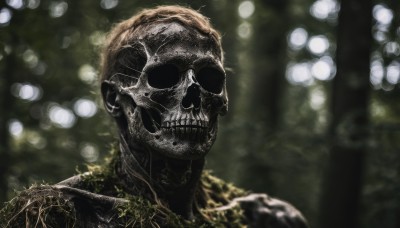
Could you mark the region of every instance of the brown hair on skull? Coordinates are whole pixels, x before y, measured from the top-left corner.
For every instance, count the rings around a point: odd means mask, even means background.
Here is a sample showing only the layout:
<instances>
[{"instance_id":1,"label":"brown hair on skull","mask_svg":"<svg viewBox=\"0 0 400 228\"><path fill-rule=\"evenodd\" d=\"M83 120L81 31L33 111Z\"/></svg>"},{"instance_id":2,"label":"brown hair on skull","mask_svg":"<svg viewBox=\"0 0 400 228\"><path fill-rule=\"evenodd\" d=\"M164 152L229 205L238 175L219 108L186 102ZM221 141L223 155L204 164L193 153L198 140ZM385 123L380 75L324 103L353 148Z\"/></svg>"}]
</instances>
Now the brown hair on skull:
<instances>
[{"instance_id":1,"label":"brown hair on skull","mask_svg":"<svg viewBox=\"0 0 400 228\"><path fill-rule=\"evenodd\" d=\"M211 25L208 18L192 9L180 6L159 6L152 9L144 9L134 16L116 25L108 35L101 56L101 81L107 80L115 73L120 52L123 48L137 39L140 31L140 27L154 23L177 22L181 24L195 29L204 35L208 36L213 42L217 49L218 58L223 62L223 53L221 45L221 36ZM139 59L134 60L137 61L144 61ZM136 54L140 55L140 53L132 53ZM145 64L136 63L139 65Z\"/></svg>"}]
</instances>

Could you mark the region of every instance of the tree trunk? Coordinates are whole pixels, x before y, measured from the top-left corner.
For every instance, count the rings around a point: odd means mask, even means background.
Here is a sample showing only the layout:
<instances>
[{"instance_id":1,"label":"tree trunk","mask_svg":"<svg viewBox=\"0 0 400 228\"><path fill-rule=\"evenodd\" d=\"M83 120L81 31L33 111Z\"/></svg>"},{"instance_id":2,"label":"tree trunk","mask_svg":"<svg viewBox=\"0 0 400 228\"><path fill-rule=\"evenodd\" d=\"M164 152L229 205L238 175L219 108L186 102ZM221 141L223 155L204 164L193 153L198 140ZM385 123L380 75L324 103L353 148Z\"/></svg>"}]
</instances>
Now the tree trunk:
<instances>
[{"instance_id":1,"label":"tree trunk","mask_svg":"<svg viewBox=\"0 0 400 228\"><path fill-rule=\"evenodd\" d=\"M242 170L243 178L239 183L243 186L249 188L255 191L266 191L270 193L275 192L274 182L271 176L271 165L264 162L273 150L266 151L266 144L269 143L268 138L278 130L280 124L281 110L283 91L285 86L286 52L286 37L289 26L289 16L287 12L289 1L281 1L261 0L255 1L256 7L253 25L253 34L249 43L250 68L247 75L243 75L243 77L250 77L249 84L249 90L242 108L241 119L244 119L246 123L243 127L242 133L244 138L244 149L246 153L243 159L245 166ZM250 182L247 180L250 176L254 179ZM262 176L256 175L263 172Z\"/></svg>"},{"instance_id":2,"label":"tree trunk","mask_svg":"<svg viewBox=\"0 0 400 228\"><path fill-rule=\"evenodd\" d=\"M331 107L332 119L329 135L331 140L330 159L322 192L321 205L320 227L329 228L358 228L358 210L363 170L363 162L368 140L368 117L369 83L371 38L372 4L371 0L342 0L337 33L337 51L336 55L337 65L337 74L333 82Z\"/></svg>"},{"instance_id":3,"label":"tree trunk","mask_svg":"<svg viewBox=\"0 0 400 228\"><path fill-rule=\"evenodd\" d=\"M5 57L5 62L1 68L2 76L1 78L0 89L1 94L0 99L0 108L1 112L0 119L0 168L0 204L7 201L8 185L8 177L10 165L10 158L11 160L10 151L10 135L8 129L8 122L10 118L10 111L12 110L13 102L13 98L11 95L10 90L12 82L13 67L16 67L15 60L15 55L13 51L6 59Z\"/></svg>"},{"instance_id":4,"label":"tree trunk","mask_svg":"<svg viewBox=\"0 0 400 228\"><path fill-rule=\"evenodd\" d=\"M288 1L282 1L260 0L260 4L259 14L261 14L254 23L254 32L251 45L253 64L251 71L252 75L248 75L245 77L252 77L251 88L252 90L248 99L250 109L248 111L250 117L256 121L262 122L266 125L264 128L274 132L279 125L281 113L280 112L281 99L285 82L286 56L286 50L287 46L286 37L289 26L289 16L287 12L288 5Z\"/></svg>"}]
</instances>

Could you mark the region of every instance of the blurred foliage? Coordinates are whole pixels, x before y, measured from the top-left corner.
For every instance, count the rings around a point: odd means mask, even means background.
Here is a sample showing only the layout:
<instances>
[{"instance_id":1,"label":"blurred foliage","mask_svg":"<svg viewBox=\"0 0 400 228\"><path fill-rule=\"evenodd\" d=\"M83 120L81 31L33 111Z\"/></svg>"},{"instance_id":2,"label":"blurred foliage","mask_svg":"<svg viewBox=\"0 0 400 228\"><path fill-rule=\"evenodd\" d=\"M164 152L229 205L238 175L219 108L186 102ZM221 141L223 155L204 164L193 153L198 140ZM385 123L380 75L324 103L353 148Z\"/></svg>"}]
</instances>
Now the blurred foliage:
<instances>
[{"instance_id":1,"label":"blurred foliage","mask_svg":"<svg viewBox=\"0 0 400 228\"><path fill-rule=\"evenodd\" d=\"M222 34L228 72L228 82L230 101L230 112L221 121L218 139L208 157L208 167L221 177L258 192L265 192L291 202L302 211L314 226L317 218L323 169L329 157L328 139L326 134L330 119L329 106L332 79L335 74L336 29L339 4L336 0L309 0L285 1L271 0L235 1L221 0L186 1L138 1L104 0L95 1L7 0L0 4L0 184L0 202L5 200L4 193L9 198L18 190L35 182L55 183L84 169L85 164L100 162L108 152L110 144L116 141L116 130L112 121L104 112L98 86L98 52L104 36L114 23L129 17L142 8L165 4L179 4L198 9L207 16ZM398 1L383 1L375 1L373 29L374 42L371 64L370 138L365 171L360 220L362 227L397 227L400 222L397 215L400 210L399 180L400 118L399 92L400 62L399 55L400 9Z\"/></svg>"}]
</instances>

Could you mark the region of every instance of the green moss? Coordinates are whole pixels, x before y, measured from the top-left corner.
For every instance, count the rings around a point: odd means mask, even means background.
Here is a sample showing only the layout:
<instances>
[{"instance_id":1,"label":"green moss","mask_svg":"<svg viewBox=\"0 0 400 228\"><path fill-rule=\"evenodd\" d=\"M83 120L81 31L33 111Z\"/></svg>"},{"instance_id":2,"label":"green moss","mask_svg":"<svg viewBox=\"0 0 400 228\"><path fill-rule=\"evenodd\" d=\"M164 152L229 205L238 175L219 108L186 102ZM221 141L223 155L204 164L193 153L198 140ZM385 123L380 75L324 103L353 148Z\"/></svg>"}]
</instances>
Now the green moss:
<instances>
[{"instance_id":1,"label":"green moss","mask_svg":"<svg viewBox=\"0 0 400 228\"><path fill-rule=\"evenodd\" d=\"M243 212L239 206L234 206L226 210L219 210L218 208L227 205L234 198L247 195L247 192L214 176L208 171L203 172L200 188L196 194L196 200L197 212L195 217L192 221L186 220L172 212L162 205L156 203L140 196L133 196L123 191L117 184L118 182L112 169L107 169L100 167L92 167L90 174L83 175L84 186L93 192L110 195L128 199L129 203L118 208L119 220L119 225L127 227L215 227L244 227L245 222Z\"/></svg>"},{"instance_id":2,"label":"green moss","mask_svg":"<svg viewBox=\"0 0 400 228\"><path fill-rule=\"evenodd\" d=\"M219 210L219 208L228 204L234 198L242 196L247 194L247 192L221 180L211 175L210 172L204 172L201 181L201 185L196 195L196 203L198 212L193 220L186 220L162 206L152 202L139 196L128 196L129 204L119 207L119 217L125 220L125 226L154 227L229 227L245 227L245 221L242 209L238 206L234 206L226 210Z\"/></svg>"},{"instance_id":3,"label":"green moss","mask_svg":"<svg viewBox=\"0 0 400 228\"><path fill-rule=\"evenodd\" d=\"M76 220L75 210L71 202L64 199L61 192L57 189L47 185L43 185L39 186L34 186L22 192L16 197L9 202L7 204L0 212L0 227L57 227L61 224L65 225L65 227L74 227Z\"/></svg>"},{"instance_id":4,"label":"green moss","mask_svg":"<svg viewBox=\"0 0 400 228\"><path fill-rule=\"evenodd\" d=\"M110 189L112 184L116 196L127 198L130 202L115 209L118 211L118 218L116 224L122 227L244 227L245 221L243 216L243 212L239 206L234 206L225 210L220 210L217 208L227 204L235 197L243 196L246 192L213 176L209 172L205 172L201 180L201 185L196 197L197 212L193 220L186 220L162 206L140 196L133 196L126 193L121 190L110 181L114 179L110 173L104 173L103 170L95 170L91 173L86 175L85 180L86 184L97 191L102 192L106 189ZM35 186L24 191L17 197L10 201L0 214L1 221L8 221L2 224L2 227L23 227L27 226L50 227L56 227L61 224L65 224L66 227L73 227L76 222L75 209L71 202L65 200L60 191L50 186Z\"/></svg>"},{"instance_id":5,"label":"green moss","mask_svg":"<svg viewBox=\"0 0 400 228\"><path fill-rule=\"evenodd\" d=\"M219 210L220 207L228 205L234 198L243 196L249 194L243 190L212 175L210 171L205 171L202 176L201 183L198 194L196 198L197 201L200 206L200 214L204 217L199 222L209 222L211 225L211 227L244 227L245 219L243 214L243 210L237 205L235 205L225 210ZM201 201L203 201L204 205L201 205Z\"/></svg>"},{"instance_id":6,"label":"green moss","mask_svg":"<svg viewBox=\"0 0 400 228\"><path fill-rule=\"evenodd\" d=\"M100 166L93 166L89 167L89 172L81 174L82 180L78 187L91 192L121 198L127 199L129 203L117 207L118 219L112 223L122 227L241 227L245 227L245 221L242 209L237 205L222 208L230 203L234 198L247 195L247 192L221 180L215 177L208 171L204 171L201 180L198 190L195 197L195 216L193 220L186 220L180 216L174 213L160 203L156 203L156 200L143 198L142 194L132 195L122 190L122 186L119 186L120 181L115 174L115 159L110 159L108 165ZM44 227L58 227L61 223L66 227L72 227L77 223L76 212L73 203L67 200L63 196L61 191L48 185L42 186L34 186L22 192L18 196L8 203L6 207L0 211L0 221L7 221L0 223L2 227L27 227L31 226ZM115 151L112 158L118 157Z\"/></svg>"},{"instance_id":7,"label":"green moss","mask_svg":"<svg viewBox=\"0 0 400 228\"><path fill-rule=\"evenodd\" d=\"M202 208L198 208L199 211L193 220L186 220L162 206L152 203L148 200L137 196L130 196L128 204L118 208L120 218L124 220L124 226L131 227L191 227L195 228L200 227L245 227L245 222L243 212L239 206L235 206L226 210L218 210L218 206L223 206L223 204L212 199L213 198L207 198L206 207ZM244 192L229 185L223 182L213 183L206 182L213 186L218 185L219 189L238 190L235 192L231 192L232 196Z\"/></svg>"}]
</instances>

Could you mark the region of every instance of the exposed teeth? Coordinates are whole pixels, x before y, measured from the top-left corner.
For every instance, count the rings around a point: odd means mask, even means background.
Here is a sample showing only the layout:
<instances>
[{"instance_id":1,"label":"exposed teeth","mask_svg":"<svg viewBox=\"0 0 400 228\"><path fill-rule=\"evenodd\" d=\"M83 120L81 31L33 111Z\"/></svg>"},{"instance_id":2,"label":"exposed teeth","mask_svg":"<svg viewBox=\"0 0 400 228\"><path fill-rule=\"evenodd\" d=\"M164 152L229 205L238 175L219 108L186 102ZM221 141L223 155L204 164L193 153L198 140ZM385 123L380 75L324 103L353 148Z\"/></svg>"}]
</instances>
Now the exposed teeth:
<instances>
[{"instance_id":1,"label":"exposed teeth","mask_svg":"<svg viewBox=\"0 0 400 228\"><path fill-rule=\"evenodd\" d=\"M183 114L177 113L179 114L173 114L166 117L162 123L162 128L166 131L170 132L170 134L174 135L179 138L193 140L201 140L205 138L208 131L207 129L208 125L208 119L203 113L195 114L192 113L188 114Z\"/></svg>"},{"instance_id":2,"label":"exposed teeth","mask_svg":"<svg viewBox=\"0 0 400 228\"><path fill-rule=\"evenodd\" d=\"M199 120L189 119L180 119L182 120L178 120L169 122L163 122L162 125L163 128L178 127L182 127L180 126L187 127L201 128L205 128L207 127L207 123L203 121Z\"/></svg>"},{"instance_id":3,"label":"exposed teeth","mask_svg":"<svg viewBox=\"0 0 400 228\"><path fill-rule=\"evenodd\" d=\"M183 139L194 140L201 141L207 139L209 134L210 129L209 123L209 119L207 115L201 111L196 113L190 112L182 112L178 111L165 115L162 121L161 127L163 131L168 132L167 134Z\"/></svg>"}]
</instances>

